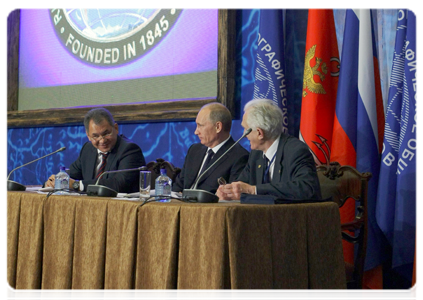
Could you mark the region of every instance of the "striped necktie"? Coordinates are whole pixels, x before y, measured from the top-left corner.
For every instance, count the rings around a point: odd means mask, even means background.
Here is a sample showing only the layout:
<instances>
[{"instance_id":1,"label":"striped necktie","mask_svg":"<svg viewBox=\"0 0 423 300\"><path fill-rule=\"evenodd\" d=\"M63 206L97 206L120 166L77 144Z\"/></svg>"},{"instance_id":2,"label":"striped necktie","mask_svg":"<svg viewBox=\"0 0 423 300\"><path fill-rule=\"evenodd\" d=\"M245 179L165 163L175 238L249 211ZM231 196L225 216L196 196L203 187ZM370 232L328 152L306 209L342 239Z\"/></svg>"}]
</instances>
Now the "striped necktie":
<instances>
[{"instance_id":1,"label":"striped necktie","mask_svg":"<svg viewBox=\"0 0 423 300\"><path fill-rule=\"evenodd\" d=\"M98 170L97 174L95 178L96 179L103 173L107 162L107 159L108 153L100 153L102 156L102 160L100 164L100 166Z\"/></svg>"}]
</instances>

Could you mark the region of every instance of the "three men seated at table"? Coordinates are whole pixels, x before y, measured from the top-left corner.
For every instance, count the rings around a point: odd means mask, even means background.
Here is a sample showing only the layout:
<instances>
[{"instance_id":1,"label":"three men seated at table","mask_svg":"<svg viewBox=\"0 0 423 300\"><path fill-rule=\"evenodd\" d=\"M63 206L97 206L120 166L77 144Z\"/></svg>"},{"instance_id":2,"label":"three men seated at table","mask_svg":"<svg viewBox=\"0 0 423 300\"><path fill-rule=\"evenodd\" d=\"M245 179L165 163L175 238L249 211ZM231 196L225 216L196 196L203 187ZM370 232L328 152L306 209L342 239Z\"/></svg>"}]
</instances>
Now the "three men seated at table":
<instances>
[{"instance_id":1,"label":"three men seated at table","mask_svg":"<svg viewBox=\"0 0 423 300\"><path fill-rule=\"evenodd\" d=\"M82 191L86 191L88 185L96 183L99 176L105 171L138 168L146 165L144 157L141 148L123 135L119 135L119 129L111 114L107 109L101 108L96 108L91 110L85 115L84 122L86 133L89 141L84 144L76 161L71 164L70 169L70 180L69 185L71 189ZM130 172L123 172L111 174L106 174L100 178L99 183L121 193L130 193L139 191L139 171L134 171ZM54 188L55 175L51 175L44 186Z\"/></svg>"},{"instance_id":2,"label":"three men seated at table","mask_svg":"<svg viewBox=\"0 0 423 300\"><path fill-rule=\"evenodd\" d=\"M272 195L284 199L298 200L313 199L321 199L320 187L313 158L306 144L291 136L282 132L282 111L273 101L265 99L256 99L246 103L241 125L246 130L251 128L252 132L247 135L252 149L250 154L238 143L223 157L213 165L219 157L235 143L230 134L232 118L228 109L220 103L210 103L201 108L196 119L197 128L194 133L199 137L201 143L193 144L188 150L182 170L173 184L173 191L179 192L188 189L196 188L214 193L221 199L230 200L239 200L242 194ZM70 167L70 188L84 192L89 184L95 184L99 175L104 171L137 168L145 165L145 159L139 146L118 133L118 127L109 111L103 108L97 108L88 112L84 119L84 124L89 142L84 144L78 158ZM107 174L100 179L99 183L120 192L135 192L139 190L139 172L138 171ZM51 175L44 186L54 187L54 175ZM219 185L218 180L221 176L229 184Z\"/></svg>"}]
</instances>

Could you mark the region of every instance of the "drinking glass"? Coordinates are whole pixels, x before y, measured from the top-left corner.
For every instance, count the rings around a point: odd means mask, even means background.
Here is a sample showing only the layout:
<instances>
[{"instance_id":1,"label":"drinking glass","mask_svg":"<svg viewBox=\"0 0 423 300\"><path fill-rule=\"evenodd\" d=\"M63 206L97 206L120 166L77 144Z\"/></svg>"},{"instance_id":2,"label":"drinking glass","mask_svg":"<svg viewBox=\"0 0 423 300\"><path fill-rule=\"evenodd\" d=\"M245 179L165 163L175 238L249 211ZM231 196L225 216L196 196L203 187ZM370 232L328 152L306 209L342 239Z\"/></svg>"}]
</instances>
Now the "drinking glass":
<instances>
[{"instance_id":1,"label":"drinking glass","mask_svg":"<svg viewBox=\"0 0 423 300\"><path fill-rule=\"evenodd\" d=\"M151 171L140 171L140 179L139 183L140 191L140 199L144 199L150 197L151 179Z\"/></svg>"}]
</instances>

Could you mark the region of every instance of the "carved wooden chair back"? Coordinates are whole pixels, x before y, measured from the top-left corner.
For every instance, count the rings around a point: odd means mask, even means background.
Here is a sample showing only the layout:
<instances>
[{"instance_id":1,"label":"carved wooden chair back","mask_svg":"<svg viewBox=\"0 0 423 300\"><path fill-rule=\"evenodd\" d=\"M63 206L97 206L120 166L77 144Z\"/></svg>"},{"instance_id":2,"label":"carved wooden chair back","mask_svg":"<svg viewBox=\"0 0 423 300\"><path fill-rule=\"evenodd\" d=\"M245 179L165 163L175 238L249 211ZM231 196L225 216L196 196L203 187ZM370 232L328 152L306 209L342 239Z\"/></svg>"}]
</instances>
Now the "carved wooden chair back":
<instances>
[{"instance_id":1,"label":"carved wooden chair back","mask_svg":"<svg viewBox=\"0 0 423 300\"><path fill-rule=\"evenodd\" d=\"M146 166L149 171L151 171L151 189L155 189L155 181L158 176L160 176L160 169L164 168L166 171L167 175L171 178L173 183L175 180L177 175L181 172L180 168L176 167L171 163L161 158L159 158L154 161L149 162Z\"/></svg>"},{"instance_id":2,"label":"carved wooden chair back","mask_svg":"<svg viewBox=\"0 0 423 300\"><path fill-rule=\"evenodd\" d=\"M323 199L331 197L338 204L340 208L348 201L355 201L355 216L353 220L349 222L341 224L341 233L344 241L355 244L355 249L354 264L346 263L347 288L362 288L362 284L364 269L364 263L366 255L367 239L367 198L368 182L372 175L370 172L362 173L358 172L353 166L342 166L337 162L332 162L328 165L323 165L317 166L317 171Z\"/></svg>"}]
</instances>

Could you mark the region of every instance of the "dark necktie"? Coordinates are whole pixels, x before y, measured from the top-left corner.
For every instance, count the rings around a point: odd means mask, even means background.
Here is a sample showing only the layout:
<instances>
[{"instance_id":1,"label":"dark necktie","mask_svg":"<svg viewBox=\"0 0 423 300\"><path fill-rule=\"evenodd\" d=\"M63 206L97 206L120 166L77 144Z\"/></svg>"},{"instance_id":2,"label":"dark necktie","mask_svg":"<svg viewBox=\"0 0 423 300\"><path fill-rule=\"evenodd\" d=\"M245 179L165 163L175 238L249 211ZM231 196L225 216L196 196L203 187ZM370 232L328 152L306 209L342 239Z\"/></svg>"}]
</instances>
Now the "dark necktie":
<instances>
[{"instance_id":1,"label":"dark necktie","mask_svg":"<svg viewBox=\"0 0 423 300\"><path fill-rule=\"evenodd\" d=\"M263 184L270 183L270 176L269 171L270 167L268 158L266 157L268 156L264 156L265 165L265 169L263 177L263 182L262 182Z\"/></svg>"},{"instance_id":2,"label":"dark necktie","mask_svg":"<svg viewBox=\"0 0 423 300\"><path fill-rule=\"evenodd\" d=\"M213 150L211 149L210 148L207 152L207 156L202 168L199 174L200 175L206 170L214 154Z\"/></svg>"},{"instance_id":3,"label":"dark necktie","mask_svg":"<svg viewBox=\"0 0 423 300\"><path fill-rule=\"evenodd\" d=\"M107 162L107 159L108 153L104 154L105 153L100 153L102 156L102 160L96 176L96 179L103 173Z\"/></svg>"}]
</instances>

